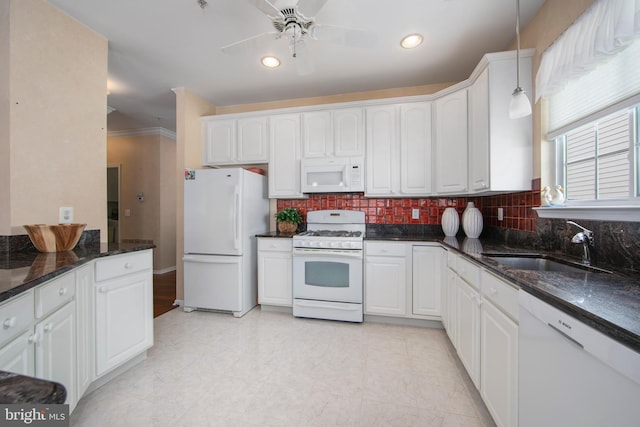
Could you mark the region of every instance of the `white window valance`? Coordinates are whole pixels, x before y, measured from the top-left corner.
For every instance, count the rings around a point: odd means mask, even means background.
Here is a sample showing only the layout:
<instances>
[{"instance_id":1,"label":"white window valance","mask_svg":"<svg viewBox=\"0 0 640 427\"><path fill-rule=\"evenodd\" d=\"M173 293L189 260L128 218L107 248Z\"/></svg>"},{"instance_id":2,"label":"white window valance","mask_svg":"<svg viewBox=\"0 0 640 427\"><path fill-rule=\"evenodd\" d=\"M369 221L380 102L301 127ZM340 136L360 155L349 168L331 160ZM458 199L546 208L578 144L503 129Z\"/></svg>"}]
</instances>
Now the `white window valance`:
<instances>
[{"instance_id":1,"label":"white window valance","mask_svg":"<svg viewBox=\"0 0 640 427\"><path fill-rule=\"evenodd\" d=\"M640 35L640 0L597 0L543 53L540 66L536 78L536 101L541 97L547 97L563 88L567 82L587 73L609 57L623 50L635 38Z\"/></svg>"}]
</instances>

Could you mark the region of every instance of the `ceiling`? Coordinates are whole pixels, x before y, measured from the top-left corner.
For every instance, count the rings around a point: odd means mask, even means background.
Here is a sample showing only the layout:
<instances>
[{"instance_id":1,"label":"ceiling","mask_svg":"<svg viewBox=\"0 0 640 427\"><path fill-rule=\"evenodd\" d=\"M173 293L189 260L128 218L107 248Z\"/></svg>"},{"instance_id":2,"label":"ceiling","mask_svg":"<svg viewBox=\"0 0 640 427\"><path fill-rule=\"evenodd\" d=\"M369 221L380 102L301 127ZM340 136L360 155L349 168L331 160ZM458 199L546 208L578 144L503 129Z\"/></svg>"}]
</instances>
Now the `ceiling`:
<instances>
[{"instance_id":1,"label":"ceiling","mask_svg":"<svg viewBox=\"0 0 640 427\"><path fill-rule=\"evenodd\" d=\"M196 0L48 0L54 5L109 39L108 105L117 110L108 116L109 131L158 126L175 131L175 97L171 88L184 87L217 106L224 106L460 81L467 78L484 53L505 50L515 37L516 0L329 0L315 16L316 23L369 31L377 33L377 44L371 48L358 48L314 40L306 41L308 54L316 70L309 75L299 75L285 39L272 40L259 50L233 55L221 52L221 47L274 29L269 18L246 0L208 0L204 10ZM526 26L545 0L528 0L521 3L521 27ZM424 42L417 49L405 50L399 46L402 36L416 32L424 35ZM281 67L267 70L258 62L267 53L281 58ZM295 4L297 0L273 0L275 7Z\"/></svg>"}]
</instances>

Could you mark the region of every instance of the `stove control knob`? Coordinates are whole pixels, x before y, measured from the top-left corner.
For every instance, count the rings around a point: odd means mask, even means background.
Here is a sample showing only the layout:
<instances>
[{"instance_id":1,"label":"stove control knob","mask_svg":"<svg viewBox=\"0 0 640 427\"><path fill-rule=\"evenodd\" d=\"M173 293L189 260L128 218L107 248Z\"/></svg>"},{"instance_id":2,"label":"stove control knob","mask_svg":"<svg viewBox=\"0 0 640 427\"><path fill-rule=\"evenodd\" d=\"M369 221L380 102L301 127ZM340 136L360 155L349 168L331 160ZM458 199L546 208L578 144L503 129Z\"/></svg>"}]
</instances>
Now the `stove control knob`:
<instances>
[{"instance_id":1,"label":"stove control knob","mask_svg":"<svg viewBox=\"0 0 640 427\"><path fill-rule=\"evenodd\" d=\"M336 248L340 247L340 242L331 242L330 247L335 248Z\"/></svg>"},{"instance_id":2,"label":"stove control knob","mask_svg":"<svg viewBox=\"0 0 640 427\"><path fill-rule=\"evenodd\" d=\"M325 248L323 247L328 247L328 242L327 242L321 241L323 242L318 242L318 247Z\"/></svg>"},{"instance_id":3,"label":"stove control knob","mask_svg":"<svg viewBox=\"0 0 640 427\"><path fill-rule=\"evenodd\" d=\"M350 248L352 245L352 243L350 242L342 242L341 247L344 248Z\"/></svg>"}]
</instances>

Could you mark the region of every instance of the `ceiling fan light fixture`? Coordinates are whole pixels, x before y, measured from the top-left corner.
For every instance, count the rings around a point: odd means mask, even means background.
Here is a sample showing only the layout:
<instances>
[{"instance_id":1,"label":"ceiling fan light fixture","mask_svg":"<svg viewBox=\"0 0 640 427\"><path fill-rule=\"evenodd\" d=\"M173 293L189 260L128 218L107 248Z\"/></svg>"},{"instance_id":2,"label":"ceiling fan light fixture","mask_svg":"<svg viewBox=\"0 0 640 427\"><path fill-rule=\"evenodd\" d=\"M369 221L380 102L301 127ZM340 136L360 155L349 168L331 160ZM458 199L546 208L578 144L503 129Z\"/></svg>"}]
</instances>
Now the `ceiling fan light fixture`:
<instances>
[{"instance_id":1,"label":"ceiling fan light fixture","mask_svg":"<svg viewBox=\"0 0 640 427\"><path fill-rule=\"evenodd\" d=\"M277 58L273 56L266 56L261 59L261 63L264 67L269 68L276 68L280 66L280 60Z\"/></svg>"},{"instance_id":2,"label":"ceiling fan light fixture","mask_svg":"<svg viewBox=\"0 0 640 427\"><path fill-rule=\"evenodd\" d=\"M423 36L419 34L415 33L416 34L411 34L406 36L402 39L400 43L403 48L408 49L412 49L422 44L423 40Z\"/></svg>"}]
</instances>

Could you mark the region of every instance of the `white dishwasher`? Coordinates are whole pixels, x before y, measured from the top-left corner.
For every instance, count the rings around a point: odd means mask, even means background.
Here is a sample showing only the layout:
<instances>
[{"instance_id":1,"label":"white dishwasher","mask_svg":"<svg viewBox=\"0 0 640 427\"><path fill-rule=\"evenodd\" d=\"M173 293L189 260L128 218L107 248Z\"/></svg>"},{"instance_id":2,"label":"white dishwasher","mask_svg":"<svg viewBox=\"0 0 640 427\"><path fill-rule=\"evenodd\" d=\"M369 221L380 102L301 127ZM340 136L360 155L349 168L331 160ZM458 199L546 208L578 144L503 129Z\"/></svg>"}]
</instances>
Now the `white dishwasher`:
<instances>
[{"instance_id":1,"label":"white dishwasher","mask_svg":"<svg viewBox=\"0 0 640 427\"><path fill-rule=\"evenodd\" d=\"M638 426L640 421L640 354L619 343L522 290L519 294L520 311L519 316L519 427L549 427L558 426L567 427Z\"/></svg>"}]
</instances>

